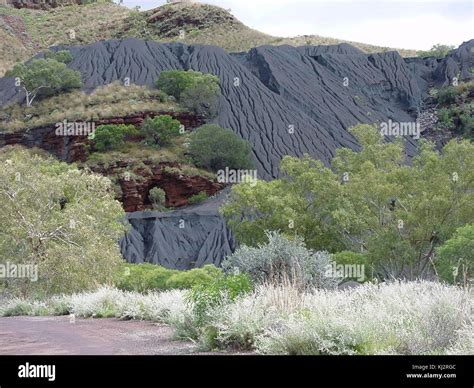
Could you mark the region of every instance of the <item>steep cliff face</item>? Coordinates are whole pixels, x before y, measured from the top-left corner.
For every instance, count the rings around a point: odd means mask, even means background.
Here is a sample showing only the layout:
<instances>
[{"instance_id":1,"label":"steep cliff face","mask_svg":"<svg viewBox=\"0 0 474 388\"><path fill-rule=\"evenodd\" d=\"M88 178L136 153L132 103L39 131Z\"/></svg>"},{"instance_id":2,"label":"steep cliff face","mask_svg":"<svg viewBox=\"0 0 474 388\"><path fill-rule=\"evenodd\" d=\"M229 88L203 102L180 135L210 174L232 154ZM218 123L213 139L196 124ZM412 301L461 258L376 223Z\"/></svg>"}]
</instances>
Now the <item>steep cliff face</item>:
<instances>
[{"instance_id":1,"label":"steep cliff face","mask_svg":"<svg viewBox=\"0 0 474 388\"><path fill-rule=\"evenodd\" d=\"M59 159L68 162L84 162L87 158L87 149L91 142L84 136L60 136L56 135L56 129L54 125L49 125L44 127L36 128L9 133L2 133L0 128L0 146L19 144L29 148L37 147L45 150L56 156ZM139 128L146 117L153 117L157 115L170 115L181 122L187 129L194 129L204 124L205 120L201 117L187 113L166 112L146 113L131 116L102 119L94 121L96 127L105 124L128 124L133 125Z\"/></svg>"},{"instance_id":2,"label":"steep cliff face","mask_svg":"<svg viewBox=\"0 0 474 388\"><path fill-rule=\"evenodd\" d=\"M162 163L156 164L150 161L144 160L142 163L144 168L135 169L132 177L123 176L122 172L128 170L132 167L132 163L125 160L104 166L102 165L92 167L93 171L102 175L110 177L115 177L120 176L118 183L121 189L121 193L118 199L121 201L126 212L134 212L148 210L152 209L152 204L149 198L148 194L151 189L157 187L163 189L166 194L166 206L172 208L177 208L185 206L189 204L189 198L204 191L208 196L212 196L224 188L224 185L218 183L214 180L201 176L190 176L174 171L179 169L180 165L177 163Z\"/></svg>"}]
</instances>

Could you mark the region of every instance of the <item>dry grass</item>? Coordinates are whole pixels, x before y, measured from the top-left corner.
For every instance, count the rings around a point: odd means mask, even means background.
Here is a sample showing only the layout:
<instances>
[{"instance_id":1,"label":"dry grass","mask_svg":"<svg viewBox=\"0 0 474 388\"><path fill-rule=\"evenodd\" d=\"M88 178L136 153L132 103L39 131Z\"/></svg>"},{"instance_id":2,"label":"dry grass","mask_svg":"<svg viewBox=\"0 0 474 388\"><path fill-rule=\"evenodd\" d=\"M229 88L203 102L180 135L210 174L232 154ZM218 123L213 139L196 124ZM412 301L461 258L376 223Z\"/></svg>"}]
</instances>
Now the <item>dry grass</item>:
<instances>
[{"instance_id":1,"label":"dry grass","mask_svg":"<svg viewBox=\"0 0 474 388\"><path fill-rule=\"evenodd\" d=\"M416 56L416 51L383 47L314 35L291 37L292 38L275 37L252 29L246 26L222 8L204 4L177 4L163 6L150 11L140 13L136 12L127 19L128 28L126 32L121 31L120 36L127 36L131 33L135 37L158 40L177 41L189 44L206 44L221 47L230 52L246 51L252 48L263 45L290 45L294 46L309 45L330 45L342 43L348 43L368 53L392 51L399 51L402 56ZM180 34L180 30L185 32L184 39Z\"/></svg>"},{"instance_id":2,"label":"dry grass","mask_svg":"<svg viewBox=\"0 0 474 388\"><path fill-rule=\"evenodd\" d=\"M0 15L20 16L26 27L27 37L31 44L26 45L22 43L22 37L10 32L0 23L0 76L16 62L24 60L49 47L62 44L77 45L84 45L107 39L131 37L160 41L179 41L189 44L205 44L219 46L228 51L246 51L254 47L267 44L274 45L287 44L297 46L309 44L314 45L339 44L346 41L314 35L288 38L274 37L249 28L221 8L202 4L186 5L166 5L150 11L140 12L112 3L99 3L84 5L74 5L56 8L49 11L25 9L16 9L0 5ZM396 50L403 56L416 56L416 51L381 47L355 42L347 42L368 53ZM160 21L150 19L171 8L177 10L169 17L167 16ZM183 40L179 36L180 29L187 32ZM71 38L70 30L75 31L75 39Z\"/></svg>"},{"instance_id":3,"label":"dry grass","mask_svg":"<svg viewBox=\"0 0 474 388\"><path fill-rule=\"evenodd\" d=\"M128 142L119 150L115 150L101 153L97 152L89 155L88 159L83 165L95 170L102 167L106 168L113 167L118 162L127 162L129 166L125 169L115 168L114 175L118 178L122 172L127 171L139 179L139 171L141 171L149 169L148 165L155 166L161 163L176 163L180 167L165 167L171 174L181 174L184 176L199 176L214 180L216 175L204 169L198 168L192 165L186 153L186 149L185 144L189 138L187 134L173 139L171 144L164 148L163 147L157 148L144 145L145 144Z\"/></svg>"},{"instance_id":4,"label":"dry grass","mask_svg":"<svg viewBox=\"0 0 474 388\"><path fill-rule=\"evenodd\" d=\"M0 76L4 74L8 70L12 68L15 63L21 61L26 60L29 56L30 52L17 37L13 34L11 34L0 28Z\"/></svg>"},{"instance_id":5,"label":"dry grass","mask_svg":"<svg viewBox=\"0 0 474 388\"><path fill-rule=\"evenodd\" d=\"M139 113L154 112L177 112L181 110L176 104L169 102L160 102L161 96L160 91L142 86L132 85L126 87L118 83L112 83L97 89L90 94L78 90L37 101L32 107L27 107L23 104L16 103L4 108L0 114L0 130L9 132L24 129L29 129L45 125L53 124L64 120L71 121L91 121L114 117L122 117Z\"/></svg>"}]
</instances>

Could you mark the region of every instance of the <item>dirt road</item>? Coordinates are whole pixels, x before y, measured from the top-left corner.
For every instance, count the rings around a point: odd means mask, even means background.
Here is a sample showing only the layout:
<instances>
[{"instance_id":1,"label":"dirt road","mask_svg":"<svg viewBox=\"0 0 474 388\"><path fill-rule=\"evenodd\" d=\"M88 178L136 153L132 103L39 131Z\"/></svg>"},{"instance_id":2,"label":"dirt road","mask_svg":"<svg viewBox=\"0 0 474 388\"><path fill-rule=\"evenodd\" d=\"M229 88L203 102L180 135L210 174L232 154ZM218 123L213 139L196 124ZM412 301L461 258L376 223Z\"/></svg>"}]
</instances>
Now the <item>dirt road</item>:
<instances>
[{"instance_id":1,"label":"dirt road","mask_svg":"<svg viewBox=\"0 0 474 388\"><path fill-rule=\"evenodd\" d=\"M130 321L122 321L114 319L78 319L72 320L68 317L9 317L0 319L0 354L5 355L173 355L196 354L197 346L190 342L172 341L172 329L166 326L148 322Z\"/></svg>"}]
</instances>

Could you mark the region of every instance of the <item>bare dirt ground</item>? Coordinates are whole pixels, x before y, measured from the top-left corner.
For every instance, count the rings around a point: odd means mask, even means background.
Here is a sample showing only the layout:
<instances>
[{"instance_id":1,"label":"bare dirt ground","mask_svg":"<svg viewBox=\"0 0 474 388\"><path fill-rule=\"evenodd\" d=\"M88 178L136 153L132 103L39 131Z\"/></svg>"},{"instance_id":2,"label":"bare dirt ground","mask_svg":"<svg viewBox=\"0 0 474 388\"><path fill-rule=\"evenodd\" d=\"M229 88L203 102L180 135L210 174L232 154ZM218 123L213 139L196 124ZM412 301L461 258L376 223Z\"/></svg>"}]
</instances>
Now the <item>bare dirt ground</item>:
<instances>
[{"instance_id":1,"label":"bare dirt ground","mask_svg":"<svg viewBox=\"0 0 474 388\"><path fill-rule=\"evenodd\" d=\"M134 321L122 321L114 319L79 319L71 320L67 317L16 317L0 318L0 355L183 355L198 354L197 346L191 342L172 341L173 330L166 326L148 322Z\"/></svg>"}]
</instances>

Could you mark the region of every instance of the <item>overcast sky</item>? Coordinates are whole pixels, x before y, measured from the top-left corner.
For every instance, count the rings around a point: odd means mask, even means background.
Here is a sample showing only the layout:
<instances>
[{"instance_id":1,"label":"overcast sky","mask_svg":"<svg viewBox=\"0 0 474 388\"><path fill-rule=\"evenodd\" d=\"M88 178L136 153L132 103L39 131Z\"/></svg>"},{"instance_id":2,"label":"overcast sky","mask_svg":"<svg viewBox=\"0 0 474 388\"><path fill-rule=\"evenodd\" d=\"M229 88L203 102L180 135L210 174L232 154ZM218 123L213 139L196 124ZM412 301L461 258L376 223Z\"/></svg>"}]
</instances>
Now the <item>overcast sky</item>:
<instances>
[{"instance_id":1,"label":"overcast sky","mask_svg":"<svg viewBox=\"0 0 474 388\"><path fill-rule=\"evenodd\" d=\"M231 10L234 15L248 26L275 36L319 35L389 47L419 49L428 49L436 43L448 44L457 46L464 41L474 38L474 0L368 0L362 1L336 0L209 0L204 3L218 5ZM143 9L151 9L163 4L166 0L123 0L126 6L131 7L138 5Z\"/></svg>"}]
</instances>

